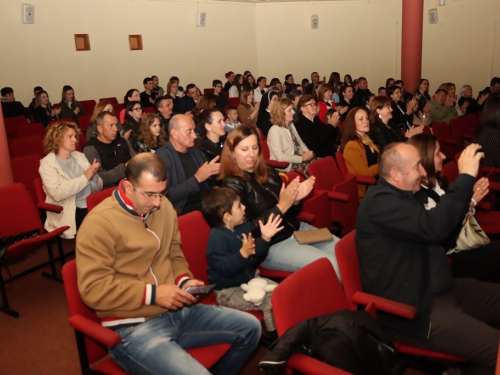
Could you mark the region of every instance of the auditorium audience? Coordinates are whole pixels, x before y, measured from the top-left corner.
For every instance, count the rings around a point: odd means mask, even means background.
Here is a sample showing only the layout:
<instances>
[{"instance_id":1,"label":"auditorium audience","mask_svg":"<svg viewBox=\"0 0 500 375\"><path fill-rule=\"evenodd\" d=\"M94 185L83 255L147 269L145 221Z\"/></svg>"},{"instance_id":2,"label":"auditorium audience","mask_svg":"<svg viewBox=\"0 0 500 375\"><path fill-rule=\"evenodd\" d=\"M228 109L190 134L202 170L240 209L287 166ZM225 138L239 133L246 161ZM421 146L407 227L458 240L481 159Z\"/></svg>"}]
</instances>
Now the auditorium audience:
<instances>
[{"instance_id":1,"label":"auditorium audience","mask_svg":"<svg viewBox=\"0 0 500 375\"><path fill-rule=\"evenodd\" d=\"M202 198L205 191L212 185L216 184L215 176L219 174L220 166L217 162L220 157L216 157L209 163L204 160L201 151L196 147L194 142L196 138L195 127L194 121L188 116L179 114L174 116L169 123L169 140L167 144L159 148L156 153L166 165L168 173L167 186L167 197L178 212L182 215L196 210L200 210Z\"/></svg>"},{"instance_id":2,"label":"auditorium audience","mask_svg":"<svg viewBox=\"0 0 500 375\"><path fill-rule=\"evenodd\" d=\"M219 177L222 181L222 185L232 188L238 193L242 204L246 207L245 214L245 222L249 223L251 228L253 237L257 238L261 236L259 222L267 223L271 214L281 216L284 229L272 237L268 255L261 265L265 268L280 271L293 272L320 258L328 258L340 277L334 250L338 238L333 235L333 241L320 243L312 245L300 245L292 235L295 230L311 230L315 227L298 220L297 216L302 209L301 201L310 194L315 180L314 176L300 183L298 178L290 182L288 186L282 190L282 182L276 170L264 162L258 134L255 129L247 126L241 126L234 129L228 136L221 158L221 169Z\"/></svg>"},{"instance_id":3,"label":"auditorium audience","mask_svg":"<svg viewBox=\"0 0 500 375\"><path fill-rule=\"evenodd\" d=\"M48 93L44 90L38 92L36 97L35 112L34 116L37 123L40 123L47 127L50 121L56 120L60 118L59 116L62 108L56 108L58 109L53 108L50 102Z\"/></svg>"},{"instance_id":4,"label":"auditorium audience","mask_svg":"<svg viewBox=\"0 0 500 375\"><path fill-rule=\"evenodd\" d=\"M403 81L401 80L396 80L393 85L399 87L401 91L402 99L401 101L404 103L408 103L413 97L413 94L409 92L405 91L405 86Z\"/></svg>"},{"instance_id":5,"label":"auditorium audience","mask_svg":"<svg viewBox=\"0 0 500 375\"><path fill-rule=\"evenodd\" d=\"M320 85L318 91L318 95L317 104L319 109L318 116L322 122L326 113L328 109L336 107L335 102L334 104L332 100L333 90L333 86L329 84L325 83Z\"/></svg>"},{"instance_id":6,"label":"auditorium audience","mask_svg":"<svg viewBox=\"0 0 500 375\"><path fill-rule=\"evenodd\" d=\"M318 84L320 84L320 77L318 72L312 72L310 78L311 76L311 80L310 82L305 89L305 94L308 94L313 95L315 89Z\"/></svg>"},{"instance_id":7,"label":"auditorium audience","mask_svg":"<svg viewBox=\"0 0 500 375\"><path fill-rule=\"evenodd\" d=\"M426 104L430 102L431 98L429 94L429 81L426 79L420 79L417 85L415 96L418 100L418 107L420 111L422 111Z\"/></svg>"},{"instance_id":8,"label":"auditorium audience","mask_svg":"<svg viewBox=\"0 0 500 375\"><path fill-rule=\"evenodd\" d=\"M174 102L174 112L184 114L193 110L196 106L196 104L199 99L201 95L200 91L195 84L191 83L186 86L186 95L175 101Z\"/></svg>"},{"instance_id":9,"label":"auditorium audience","mask_svg":"<svg viewBox=\"0 0 500 375\"><path fill-rule=\"evenodd\" d=\"M158 76L154 75L150 77L153 81L153 90L152 90L156 95L156 97L160 96L164 96L165 92L163 88L160 86L159 85L159 80Z\"/></svg>"},{"instance_id":10,"label":"auditorium audience","mask_svg":"<svg viewBox=\"0 0 500 375\"><path fill-rule=\"evenodd\" d=\"M222 114L223 113L225 112L225 106L229 104L228 98L221 92L223 87L221 81L219 80L213 80L212 85L214 92L213 92L216 97L216 106Z\"/></svg>"},{"instance_id":11,"label":"auditorium audience","mask_svg":"<svg viewBox=\"0 0 500 375\"><path fill-rule=\"evenodd\" d=\"M164 130L167 135L168 140L168 128L169 122L173 115L173 101L170 96L156 97L155 104L155 109L158 114L162 124Z\"/></svg>"},{"instance_id":12,"label":"auditorium audience","mask_svg":"<svg viewBox=\"0 0 500 375\"><path fill-rule=\"evenodd\" d=\"M186 94L182 91L179 97L179 88L178 81L174 80L170 80L167 85L167 89L166 87L167 92L165 96L170 98L170 100L171 98L174 105L175 105L175 102L181 97L185 95Z\"/></svg>"},{"instance_id":13,"label":"auditorium audience","mask_svg":"<svg viewBox=\"0 0 500 375\"><path fill-rule=\"evenodd\" d=\"M264 96L268 89L266 88L267 82L267 78L262 76L257 78L257 85L258 85L254 90L254 101L257 102L261 102L263 96Z\"/></svg>"},{"instance_id":14,"label":"auditorium audience","mask_svg":"<svg viewBox=\"0 0 500 375\"><path fill-rule=\"evenodd\" d=\"M148 113L141 119L140 124L140 136L134 149L137 153L148 152L155 153L157 149L166 144L167 142L167 138L165 130L161 123L160 116L156 114Z\"/></svg>"},{"instance_id":15,"label":"auditorium audience","mask_svg":"<svg viewBox=\"0 0 500 375\"><path fill-rule=\"evenodd\" d=\"M488 245L467 251L455 252L457 238L462 227L460 222L453 233L447 238L441 242L442 247L447 251L452 258L451 269L454 277L471 277L478 280L500 283L500 260L499 241L493 238ZM448 187L448 181L441 174L443 162L446 158L440 149L440 145L436 137L430 134L421 134L413 137L408 143L416 147L419 152L422 166L427 174L422 177L421 183L422 189L414 196L429 210L439 205L442 196L446 194ZM489 193L489 179L483 176L474 183L471 205L471 209Z\"/></svg>"},{"instance_id":16,"label":"auditorium audience","mask_svg":"<svg viewBox=\"0 0 500 375\"><path fill-rule=\"evenodd\" d=\"M206 93L202 95L201 95L199 99L196 104L196 107L192 110L193 118L196 124L198 123L198 116L204 111L208 109L212 109L216 108L217 101L217 97L215 94L211 93Z\"/></svg>"},{"instance_id":17,"label":"auditorium audience","mask_svg":"<svg viewBox=\"0 0 500 375\"><path fill-rule=\"evenodd\" d=\"M233 106L228 106L226 112L227 120L226 118L225 125L225 132L229 132L234 128L241 125L241 124L238 119L238 115L237 108Z\"/></svg>"},{"instance_id":18,"label":"auditorium audience","mask_svg":"<svg viewBox=\"0 0 500 375\"><path fill-rule=\"evenodd\" d=\"M469 102L465 101L463 103L461 106L458 104L458 100L456 92L456 87L454 83L453 83L447 82L449 83L444 83L439 86L439 89L445 90L446 91L448 96L447 98L451 103L452 101L452 105L456 110L459 117L465 115Z\"/></svg>"},{"instance_id":19,"label":"auditorium audience","mask_svg":"<svg viewBox=\"0 0 500 375\"><path fill-rule=\"evenodd\" d=\"M254 103L254 90L249 88L244 87L241 91L240 99L240 103L238 107L238 116L243 125L247 125L256 128L257 126L256 122L259 109L261 103Z\"/></svg>"},{"instance_id":20,"label":"auditorium audience","mask_svg":"<svg viewBox=\"0 0 500 375\"><path fill-rule=\"evenodd\" d=\"M298 103L298 121L294 122L295 128L300 138L309 150L319 157L323 157L330 156L334 157L337 150L336 145L340 145L341 133L339 125L339 112L333 109L329 109L325 115L324 122L316 115L317 111L317 107L316 102L311 95L306 94L302 96Z\"/></svg>"},{"instance_id":21,"label":"auditorium audience","mask_svg":"<svg viewBox=\"0 0 500 375\"><path fill-rule=\"evenodd\" d=\"M225 74L225 78L228 80L224 85L224 90L225 92L229 92L230 89L234 83L235 78L235 74L231 71Z\"/></svg>"},{"instance_id":22,"label":"auditorium audience","mask_svg":"<svg viewBox=\"0 0 500 375\"><path fill-rule=\"evenodd\" d=\"M356 89L352 100L352 106L355 107L365 107L369 99L369 95L371 95L371 91L368 88L368 82L366 78L365 77L361 77L357 79L357 87L353 85Z\"/></svg>"},{"instance_id":23,"label":"auditorium audience","mask_svg":"<svg viewBox=\"0 0 500 375\"><path fill-rule=\"evenodd\" d=\"M5 87L0 90L1 98L1 103L3 115L4 118L23 116L31 123L31 117L30 113L24 106L21 102L15 100L14 91L11 87Z\"/></svg>"},{"instance_id":24,"label":"auditorium audience","mask_svg":"<svg viewBox=\"0 0 500 375\"><path fill-rule=\"evenodd\" d=\"M450 96L448 95L447 91L442 89L438 89L435 93L430 102L430 115L433 122L445 122L449 125L450 120L453 119L458 118L458 114L453 102L455 100Z\"/></svg>"},{"instance_id":25,"label":"auditorium audience","mask_svg":"<svg viewBox=\"0 0 500 375\"><path fill-rule=\"evenodd\" d=\"M279 100L279 96L278 92L273 91L269 91L262 97L262 101L260 103L257 121L257 127L261 130L265 137L267 137L269 130L273 124L271 123L270 116L270 112L274 104Z\"/></svg>"},{"instance_id":26,"label":"auditorium audience","mask_svg":"<svg viewBox=\"0 0 500 375\"><path fill-rule=\"evenodd\" d=\"M130 101L136 101L141 102L141 98L139 90L135 89L132 89L128 90L124 97L124 109L122 109L119 115L119 121L122 125L125 121L126 112L125 108Z\"/></svg>"},{"instance_id":27,"label":"auditorium audience","mask_svg":"<svg viewBox=\"0 0 500 375\"><path fill-rule=\"evenodd\" d=\"M462 85L460 92L460 96L458 100L458 107L462 107L466 101L469 104L466 108L466 114L476 114L482 111L484 103L485 103L489 96L489 94L485 94L479 97L479 99L477 100L473 98L473 91L471 85Z\"/></svg>"},{"instance_id":28,"label":"auditorium audience","mask_svg":"<svg viewBox=\"0 0 500 375\"><path fill-rule=\"evenodd\" d=\"M249 88L253 89L257 88L257 83L256 85L255 79L252 74L249 74L245 76L245 80L244 85Z\"/></svg>"},{"instance_id":29,"label":"auditorium audience","mask_svg":"<svg viewBox=\"0 0 500 375\"><path fill-rule=\"evenodd\" d=\"M62 98L59 104L61 111L59 117L62 118L70 118L77 124L79 124L78 117L87 115L87 114L81 105L76 99L75 93L73 88L68 85L64 85L62 91Z\"/></svg>"},{"instance_id":30,"label":"auditorium audience","mask_svg":"<svg viewBox=\"0 0 500 375\"><path fill-rule=\"evenodd\" d=\"M86 133L86 137L87 141L92 137L97 137L98 134L97 129L96 119L99 113L106 111L114 114L114 109L112 103L108 101L99 101L94 108L93 113L89 121L89 126ZM124 132L121 124L117 123L118 132L123 138L129 139L131 130Z\"/></svg>"},{"instance_id":31,"label":"auditorium audience","mask_svg":"<svg viewBox=\"0 0 500 375\"><path fill-rule=\"evenodd\" d=\"M90 138L83 150L89 162L96 160L102 165L98 173L103 182L104 188L113 187L118 185L119 181L125 177L125 169L128 162L135 154L133 149L128 140L120 136L118 129L118 121L114 113L104 111L97 116L96 120L98 136Z\"/></svg>"},{"instance_id":32,"label":"auditorium audience","mask_svg":"<svg viewBox=\"0 0 500 375\"><path fill-rule=\"evenodd\" d=\"M402 92L400 87L395 85L387 88L387 94L391 101L392 113L392 117L391 121L394 126L398 127L401 131L405 133L411 129L413 120L413 116L414 112L418 109L417 105L418 105L417 101L414 97L407 102L402 102Z\"/></svg>"},{"instance_id":33,"label":"auditorium audience","mask_svg":"<svg viewBox=\"0 0 500 375\"><path fill-rule=\"evenodd\" d=\"M341 116L341 121L345 121L345 119L347 115L351 108L353 108L352 102L351 102L354 96L354 90L352 86L347 84L343 85L340 89L340 95L341 97L339 102L339 106L347 109L345 111Z\"/></svg>"},{"instance_id":34,"label":"auditorium audience","mask_svg":"<svg viewBox=\"0 0 500 375\"><path fill-rule=\"evenodd\" d=\"M292 102L288 99L282 98L274 104L270 112L270 120L273 125L269 131L267 138L267 142L269 149L271 159L283 162L288 162L289 164L285 171L300 169L307 175L307 171L308 165L315 156L313 151L309 150L300 137L293 123L293 118L294 112Z\"/></svg>"},{"instance_id":35,"label":"auditorium audience","mask_svg":"<svg viewBox=\"0 0 500 375\"><path fill-rule=\"evenodd\" d=\"M482 147L482 151L485 155L481 162L481 166L500 168L500 96L492 94L486 102L478 128L474 137L475 142L479 143Z\"/></svg>"},{"instance_id":36,"label":"auditorium audience","mask_svg":"<svg viewBox=\"0 0 500 375\"><path fill-rule=\"evenodd\" d=\"M344 159L349 172L355 174L373 177L378 176L378 157L380 150L374 143L369 136L370 126L368 111L362 107L354 107L348 114L345 120L340 150L343 154ZM358 196L361 201L366 192L366 185L362 184L358 184Z\"/></svg>"},{"instance_id":37,"label":"auditorium audience","mask_svg":"<svg viewBox=\"0 0 500 375\"><path fill-rule=\"evenodd\" d=\"M126 116L125 121L123 125L123 129L126 133L130 131L129 141L135 151L137 152L137 143L139 139L140 135L140 124L143 117L143 109L140 102L134 101L130 101L125 108L126 112Z\"/></svg>"},{"instance_id":38,"label":"auditorium audience","mask_svg":"<svg viewBox=\"0 0 500 375\"><path fill-rule=\"evenodd\" d=\"M31 114L34 116L35 112L36 102L36 97L38 92L43 91L43 88L40 86L35 86L33 90L33 93L34 97L33 97L31 102L29 105L29 109Z\"/></svg>"},{"instance_id":39,"label":"auditorium audience","mask_svg":"<svg viewBox=\"0 0 500 375\"><path fill-rule=\"evenodd\" d=\"M49 128L44 140L44 150L46 155L40 162L39 172L43 183L47 203L62 206L63 210L59 213L52 212L47 210L44 228L49 232L64 226L70 226L60 237L67 239L73 239L87 213L87 204L86 199L89 195L102 189L103 183L101 177L97 174L100 168L98 160L94 158L90 163L82 152L76 151L79 140L80 131L77 125L71 122L59 122L54 124Z\"/></svg>"},{"instance_id":40,"label":"auditorium audience","mask_svg":"<svg viewBox=\"0 0 500 375\"><path fill-rule=\"evenodd\" d=\"M244 77L240 74L235 74L233 83L228 92L229 98L236 98L240 97L240 95L243 85L244 81Z\"/></svg>"},{"instance_id":41,"label":"auditorium audience","mask_svg":"<svg viewBox=\"0 0 500 375\"><path fill-rule=\"evenodd\" d=\"M153 107L154 105L154 100L156 99L157 93L152 90L154 90L154 86L153 79L149 77L145 77L143 81L144 90L140 95L140 101L143 108L149 107Z\"/></svg>"},{"instance_id":42,"label":"auditorium audience","mask_svg":"<svg viewBox=\"0 0 500 375\"><path fill-rule=\"evenodd\" d=\"M209 162L213 160L216 156L220 156L223 148L226 137L224 118L223 114L215 108L211 108L203 111L198 118L198 127L201 134L206 136L198 141L197 142L197 147L201 150L204 160Z\"/></svg>"},{"instance_id":43,"label":"auditorium audience","mask_svg":"<svg viewBox=\"0 0 500 375\"><path fill-rule=\"evenodd\" d=\"M495 95L500 93L500 77L493 77L490 82L490 86L479 92L478 99L476 100L480 101L478 100L483 96L487 94L491 95Z\"/></svg>"}]
</instances>

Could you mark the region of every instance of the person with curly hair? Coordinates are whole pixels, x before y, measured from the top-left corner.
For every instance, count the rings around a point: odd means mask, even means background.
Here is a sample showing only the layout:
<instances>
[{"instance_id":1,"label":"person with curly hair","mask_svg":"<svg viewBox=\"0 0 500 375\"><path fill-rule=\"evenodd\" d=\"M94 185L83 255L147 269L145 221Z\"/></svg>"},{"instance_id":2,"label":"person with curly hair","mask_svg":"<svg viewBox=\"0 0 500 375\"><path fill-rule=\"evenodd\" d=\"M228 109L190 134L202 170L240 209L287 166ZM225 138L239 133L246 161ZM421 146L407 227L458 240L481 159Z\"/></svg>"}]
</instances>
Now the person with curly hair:
<instances>
[{"instance_id":1,"label":"person with curly hair","mask_svg":"<svg viewBox=\"0 0 500 375\"><path fill-rule=\"evenodd\" d=\"M155 153L157 149L167 143L167 138L165 130L162 125L159 115L155 114L147 113L142 119L140 123L140 138L134 146L134 150L138 153L146 152L150 152Z\"/></svg>"},{"instance_id":2,"label":"person with curly hair","mask_svg":"<svg viewBox=\"0 0 500 375\"><path fill-rule=\"evenodd\" d=\"M44 140L44 150L47 155L41 160L39 171L43 183L43 187L46 194L46 203L58 205L63 207L62 212L58 213L47 211L47 217L44 226L48 232L65 225L71 227L60 236L67 239L74 238L76 233L87 213L86 197L92 193L102 190L103 182L97 173L101 165L95 159L91 165L83 153L76 151L79 139L80 131L77 125L72 122L59 122L53 124L49 129Z\"/></svg>"}]
</instances>

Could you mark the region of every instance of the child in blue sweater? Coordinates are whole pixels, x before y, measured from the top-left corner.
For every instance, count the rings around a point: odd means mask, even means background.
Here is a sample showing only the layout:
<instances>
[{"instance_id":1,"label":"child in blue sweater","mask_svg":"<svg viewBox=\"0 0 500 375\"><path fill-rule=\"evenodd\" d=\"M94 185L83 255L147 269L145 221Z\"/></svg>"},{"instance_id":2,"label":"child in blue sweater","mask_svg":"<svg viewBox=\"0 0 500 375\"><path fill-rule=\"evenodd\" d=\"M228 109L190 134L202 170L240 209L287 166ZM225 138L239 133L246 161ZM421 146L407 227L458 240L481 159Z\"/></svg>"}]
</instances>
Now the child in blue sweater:
<instances>
[{"instance_id":1,"label":"child in blue sweater","mask_svg":"<svg viewBox=\"0 0 500 375\"><path fill-rule=\"evenodd\" d=\"M205 195L202 201L202 212L205 218L212 228L207 247L208 273L208 282L216 284L215 292L217 301L219 305L242 310L261 310L264 314L264 321L268 331L275 331L275 327L271 305L270 294L266 295L261 305L257 306L243 299L244 290L239 286L258 276L257 266L267 257L271 239L277 232L284 228L280 226L282 220L280 216L270 216L266 224L259 222L262 237L256 240L252 237L250 225L244 222L245 208L236 192L230 188L224 187L212 187ZM271 280L265 279L270 284L277 284Z\"/></svg>"}]
</instances>

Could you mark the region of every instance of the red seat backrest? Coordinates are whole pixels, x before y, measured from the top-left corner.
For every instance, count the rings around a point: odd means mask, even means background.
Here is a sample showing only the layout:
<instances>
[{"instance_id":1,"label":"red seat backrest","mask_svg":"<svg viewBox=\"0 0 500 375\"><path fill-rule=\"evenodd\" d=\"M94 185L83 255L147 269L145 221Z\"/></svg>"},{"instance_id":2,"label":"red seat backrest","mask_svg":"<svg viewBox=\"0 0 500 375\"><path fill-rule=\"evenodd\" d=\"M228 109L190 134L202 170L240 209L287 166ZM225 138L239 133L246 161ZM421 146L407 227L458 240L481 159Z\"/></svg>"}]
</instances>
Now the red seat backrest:
<instances>
[{"instance_id":1,"label":"red seat backrest","mask_svg":"<svg viewBox=\"0 0 500 375\"><path fill-rule=\"evenodd\" d=\"M110 187L112 188L105 189L95 193L90 194L86 199L88 212L92 211L91 210L105 199L112 195L113 191L117 188L113 187Z\"/></svg>"},{"instance_id":2,"label":"red seat backrest","mask_svg":"<svg viewBox=\"0 0 500 375\"><path fill-rule=\"evenodd\" d=\"M310 176L316 176L316 181L314 187L318 189L330 191L332 190L334 186L346 180L345 179L333 157L329 156L318 160L314 162L309 165L308 169Z\"/></svg>"},{"instance_id":3,"label":"red seat backrest","mask_svg":"<svg viewBox=\"0 0 500 375\"><path fill-rule=\"evenodd\" d=\"M25 125L19 125L14 128L14 134L15 138L25 138L31 136L39 136L43 139L44 139L46 134L46 130L43 124L37 123L33 124Z\"/></svg>"},{"instance_id":4,"label":"red seat backrest","mask_svg":"<svg viewBox=\"0 0 500 375\"><path fill-rule=\"evenodd\" d=\"M345 309L349 309L349 305L347 301L341 285L330 261L325 258L321 258L297 271L281 282L271 295L274 316L279 337L290 328L302 321L318 316L323 315Z\"/></svg>"},{"instance_id":5,"label":"red seat backrest","mask_svg":"<svg viewBox=\"0 0 500 375\"><path fill-rule=\"evenodd\" d=\"M356 230L353 230L341 239L335 246L335 251L343 283L344 291L351 309L356 309L357 305L351 302L352 296L357 292L362 290L362 285L359 267L359 261L355 241Z\"/></svg>"},{"instance_id":6,"label":"red seat backrest","mask_svg":"<svg viewBox=\"0 0 500 375\"><path fill-rule=\"evenodd\" d=\"M446 177L449 183L451 183L455 181L458 177L459 173L458 166L455 160L453 160L443 165L441 173L442 176Z\"/></svg>"},{"instance_id":7,"label":"red seat backrest","mask_svg":"<svg viewBox=\"0 0 500 375\"><path fill-rule=\"evenodd\" d=\"M35 204L38 202L35 186L35 178L40 177L39 172L40 163L41 155L36 154L26 156L14 158L11 159L11 166L13 175L13 179L15 183L21 183L25 186L33 200Z\"/></svg>"},{"instance_id":8,"label":"red seat backrest","mask_svg":"<svg viewBox=\"0 0 500 375\"><path fill-rule=\"evenodd\" d=\"M438 140L443 140L451 136L451 132L450 128L446 122L437 122L432 124L432 131Z\"/></svg>"},{"instance_id":9,"label":"red seat backrest","mask_svg":"<svg viewBox=\"0 0 500 375\"><path fill-rule=\"evenodd\" d=\"M43 140L40 136L32 136L18 139L14 139L10 141L11 150L13 157L18 157L36 154L39 155L44 155Z\"/></svg>"},{"instance_id":10,"label":"red seat backrest","mask_svg":"<svg viewBox=\"0 0 500 375\"><path fill-rule=\"evenodd\" d=\"M182 246L182 250L192 272L195 277L207 284L208 282L208 264L206 256L207 245L210 234L210 227L200 211L194 211L178 217L178 228L181 234Z\"/></svg>"},{"instance_id":11,"label":"red seat backrest","mask_svg":"<svg viewBox=\"0 0 500 375\"><path fill-rule=\"evenodd\" d=\"M117 106L119 103L116 97L109 97L107 98L100 98L99 101L107 101L112 103L113 107Z\"/></svg>"}]
</instances>

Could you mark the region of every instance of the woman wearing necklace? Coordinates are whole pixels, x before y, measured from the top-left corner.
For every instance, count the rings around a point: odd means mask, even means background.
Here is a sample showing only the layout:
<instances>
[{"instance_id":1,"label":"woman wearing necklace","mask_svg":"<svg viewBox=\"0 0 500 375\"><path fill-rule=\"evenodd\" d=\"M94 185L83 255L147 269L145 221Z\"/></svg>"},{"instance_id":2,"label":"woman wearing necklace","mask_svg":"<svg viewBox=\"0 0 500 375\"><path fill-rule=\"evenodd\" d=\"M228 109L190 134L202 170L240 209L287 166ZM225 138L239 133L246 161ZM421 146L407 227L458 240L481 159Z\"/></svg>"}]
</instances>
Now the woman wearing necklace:
<instances>
[{"instance_id":1,"label":"woman wearing necklace","mask_svg":"<svg viewBox=\"0 0 500 375\"><path fill-rule=\"evenodd\" d=\"M224 116L218 109L206 109L198 116L198 126L201 133L207 136L197 142L197 146L201 151L205 160L209 162L216 157L221 155L226 138Z\"/></svg>"},{"instance_id":2,"label":"woman wearing necklace","mask_svg":"<svg viewBox=\"0 0 500 375\"><path fill-rule=\"evenodd\" d=\"M405 142L414 135L423 132L423 126L413 127L407 132L405 137L397 126L393 126L393 122L391 122L393 110L391 106L391 101L388 97L382 96L377 96L372 101L370 105L370 121L371 125L370 130L370 135L373 141L379 148L381 153L389 143L396 142Z\"/></svg>"},{"instance_id":3,"label":"woman wearing necklace","mask_svg":"<svg viewBox=\"0 0 500 375\"><path fill-rule=\"evenodd\" d=\"M378 175L378 160L379 150L378 146L373 143L368 134L370 130L370 125L368 113L366 109L361 107L355 107L350 111L345 120L341 145L340 150L343 154L349 173L374 177ZM358 184L358 194L360 201L366 193L366 186L362 184Z\"/></svg>"}]
</instances>

